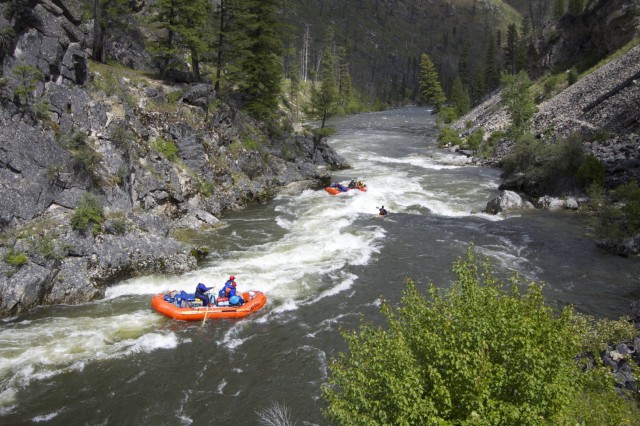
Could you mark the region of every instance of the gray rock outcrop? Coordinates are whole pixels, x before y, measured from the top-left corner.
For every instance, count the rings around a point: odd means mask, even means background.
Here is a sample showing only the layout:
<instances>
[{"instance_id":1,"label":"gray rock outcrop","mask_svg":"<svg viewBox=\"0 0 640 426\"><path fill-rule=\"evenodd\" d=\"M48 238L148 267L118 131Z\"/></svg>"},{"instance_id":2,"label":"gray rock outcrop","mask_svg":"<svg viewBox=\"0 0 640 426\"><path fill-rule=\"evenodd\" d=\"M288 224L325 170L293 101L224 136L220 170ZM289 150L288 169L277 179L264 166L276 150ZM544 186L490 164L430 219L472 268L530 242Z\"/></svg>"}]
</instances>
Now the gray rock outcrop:
<instances>
[{"instance_id":1,"label":"gray rock outcrop","mask_svg":"<svg viewBox=\"0 0 640 426\"><path fill-rule=\"evenodd\" d=\"M12 51L0 52L3 74L8 77L6 86L0 86L0 199L0 229L6 237L0 240L0 317L23 313L41 304L80 303L102 297L108 285L128 277L152 273L175 274L194 269L204 252L171 237L181 229L210 230L220 225L220 214L285 192L289 194L325 184L332 169L349 166L325 141L315 146L311 137L293 134L271 139L263 124L252 119L234 105L218 101L214 110L207 111L216 94L210 84L171 86L144 76L136 77L90 73L87 64L88 35L80 28L78 1L41 0L30 12L32 24L17 29ZM100 200L102 218L83 229L72 226L74 214L88 193ZM19 66L30 72L37 68L41 74L32 93L16 104L14 94L22 83L12 73ZM184 95L176 102L168 100L167 94L178 91ZM7 20L0 14L0 24L15 25ZM1 13L7 4L0 3ZM108 48L118 49L112 42Z\"/></svg>"}]
</instances>

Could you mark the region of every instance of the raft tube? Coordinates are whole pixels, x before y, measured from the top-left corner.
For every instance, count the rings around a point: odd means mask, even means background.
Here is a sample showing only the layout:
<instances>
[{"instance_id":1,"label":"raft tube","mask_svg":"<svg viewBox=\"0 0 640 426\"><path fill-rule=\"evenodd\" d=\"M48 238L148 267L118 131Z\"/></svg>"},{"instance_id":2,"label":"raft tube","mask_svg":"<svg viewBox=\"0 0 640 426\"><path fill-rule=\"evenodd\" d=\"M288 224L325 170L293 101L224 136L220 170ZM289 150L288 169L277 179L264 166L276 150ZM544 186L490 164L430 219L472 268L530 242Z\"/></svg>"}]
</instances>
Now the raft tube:
<instances>
[{"instance_id":1,"label":"raft tube","mask_svg":"<svg viewBox=\"0 0 640 426\"><path fill-rule=\"evenodd\" d=\"M206 307L200 306L191 306L181 307L169 301L165 300L165 293L157 294L152 297L151 304L152 308L158 312L170 318L185 321L201 321L205 319L225 319L242 318L262 308L265 304L267 299L263 292L254 290L241 294L245 301L243 305L239 306L222 306L210 305Z\"/></svg>"}]
</instances>

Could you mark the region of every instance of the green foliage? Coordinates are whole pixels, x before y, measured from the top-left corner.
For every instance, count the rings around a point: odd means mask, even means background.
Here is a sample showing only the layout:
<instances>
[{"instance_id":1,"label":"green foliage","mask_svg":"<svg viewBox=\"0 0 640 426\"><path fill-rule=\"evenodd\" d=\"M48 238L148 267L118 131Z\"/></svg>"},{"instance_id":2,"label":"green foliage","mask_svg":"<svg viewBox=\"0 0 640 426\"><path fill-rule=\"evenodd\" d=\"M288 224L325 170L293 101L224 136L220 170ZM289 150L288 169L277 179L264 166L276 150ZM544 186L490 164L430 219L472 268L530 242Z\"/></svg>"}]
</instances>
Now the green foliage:
<instances>
[{"instance_id":1,"label":"green foliage","mask_svg":"<svg viewBox=\"0 0 640 426\"><path fill-rule=\"evenodd\" d=\"M457 108L454 106L442 106L439 111L436 121L438 127L442 127L444 125L450 124L454 122L459 116Z\"/></svg>"},{"instance_id":2,"label":"green foliage","mask_svg":"<svg viewBox=\"0 0 640 426\"><path fill-rule=\"evenodd\" d=\"M491 134L487 139L487 140L482 143L479 150L479 156L482 158L490 158L494 156L496 152L498 144L501 138L503 138L507 135L501 131L496 131Z\"/></svg>"},{"instance_id":3,"label":"green foliage","mask_svg":"<svg viewBox=\"0 0 640 426\"><path fill-rule=\"evenodd\" d=\"M440 133L438 137L438 146L440 147L461 145L463 141L460 137L457 131L449 127L444 127L440 129Z\"/></svg>"},{"instance_id":4,"label":"green foliage","mask_svg":"<svg viewBox=\"0 0 640 426\"><path fill-rule=\"evenodd\" d=\"M565 0L554 0L554 4L553 15L555 19L559 19L560 18L564 15L565 11Z\"/></svg>"},{"instance_id":5,"label":"green foliage","mask_svg":"<svg viewBox=\"0 0 640 426\"><path fill-rule=\"evenodd\" d=\"M100 226L104 220L103 209L100 199L97 195L90 193L85 193L82 197L71 218L71 226L74 230L85 231L89 225L91 225L91 229L94 234L100 231Z\"/></svg>"},{"instance_id":6,"label":"green foliage","mask_svg":"<svg viewBox=\"0 0 640 426\"><path fill-rule=\"evenodd\" d=\"M462 116L470 110L471 106L471 100L467 88L463 84L459 76L456 76L453 85L451 92L451 101L454 106L458 116Z\"/></svg>"},{"instance_id":7,"label":"green foliage","mask_svg":"<svg viewBox=\"0 0 640 426\"><path fill-rule=\"evenodd\" d=\"M91 145L87 139L87 134L81 131L75 131L77 132L65 134L61 136L61 143L64 148L68 150L76 165L81 167L90 172L94 172L96 167L102 159L102 157Z\"/></svg>"},{"instance_id":8,"label":"green foliage","mask_svg":"<svg viewBox=\"0 0 640 426\"><path fill-rule=\"evenodd\" d=\"M25 253L12 250L9 250L5 257L5 262L11 266L20 267L28 263L29 259Z\"/></svg>"},{"instance_id":9,"label":"green foliage","mask_svg":"<svg viewBox=\"0 0 640 426\"><path fill-rule=\"evenodd\" d=\"M592 154L589 154L584 157L584 161L579 166L576 172L576 177L579 183L582 187L586 188L594 184L601 186L604 185L605 179L605 165Z\"/></svg>"},{"instance_id":10,"label":"green foliage","mask_svg":"<svg viewBox=\"0 0 640 426\"><path fill-rule=\"evenodd\" d=\"M584 189L592 182L600 181L604 176L602 167L595 158L585 155L582 148L582 140L580 135L575 134L553 145L537 139L529 134L524 134L516 143L511 151L503 160L502 166L505 178L515 178L523 190L533 195L554 194L562 194Z\"/></svg>"},{"instance_id":11,"label":"green foliage","mask_svg":"<svg viewBox=\"0 0 640 426\"><path fill-rule=\"evenodd\" d=\"M401 305L395 309L385 302L381 309L386 319L386 329L363 323L357 331L341 331L350 351L338 355L329 366L331 374L322 395L327 403L326 416L340 425L395 424L399 425L438 424L516 425L555 424L557 420L577 418L587 404L576 401L577 397L598 391L606 402L599 406L607 410L598 414L605 425L618 418L622 411L638 420L638 409L618 398L610 381L598 372L582 373L574 359L584 347L581 338L591 335L588 330L578 330L572 309L568 307L558 314L544 302L541 285L533 283L525 286L514 276L508 291L485 262L480 266L471 247L465 259L458 259L453 268L457 278L448 291L429 286L429 298L420 293L413 281L407 280Z\"/></svg>"},{"instance_id":12,"label":"green foliage","mask_svg":"<svg viewBox=\"0 0 640 426\"><path fill-rule=\"evenodd\" d=\"M569 0L568 8L568 12L572 15L574 16L578 16L582 14L584 7L584 0Z\"/></svg>"},{"instance_id":13,"label":"green foliage","mask_svg":"<svg viewBox=\"0 0 640 426\"><path fill-rule=\"evenodd\" d=\"M636 180L630 182L619 186L607 194L601 186L597 185L592 185L589 189L588 193L590 200L587 207L594 215L593 223L595 231L597 237L618 240L628 237L634 236L640 233L640 188Z\"/></svg>"},{"instance_id":14,"label":"green foliage","mask_svg":"<svg viewBox=\"0 0 640 426\"><path fill-rule=\"evenodd\" d=\"M171 161L175 161L178 157L178 149L176 145L171 141L165 139L159 136L151 145L162 154L166 158Z\"/></svg>"},{"instance_id":15,"label":"green foliage","mask_svg":"<svg viewBox=\"0 0 640 426\"><path fill-rule=\"evenodd\" d=\"M322 120L321 128L324 128L327 119L337 114L337 110L340 100L338 86L336 79L336 68L335 59L328 47L323 54L322 65L320 76L321 80L321 84L319 89L312 90L312 110L315 117Z\"/></svg>"},{"instance_id":16,"label":"green foliage","mask_svg":"<svg viewBox=\"0 0 640 426\"><path fill-rule=\"evenodd\" d=\"M273 119L277 110L283 75L282 71L281 54L283 49L280 34L282 30L282 23L278 15L279 9L279 0L246 0L242 3L246 9L242 23L246 32L247 40L240 66L243 78L237 81L242 95L247 101L245 108L253 117L264 120Z\"/></svg>"},{"instance_id":17,"label":"green foliage","mask_svg":"<svg viewBox=\"0 0 640 426\"><path fill-rule=\"evenodd\" d=\"M574 84L578 81L579 77L579 75L576 69L575 68L571 68L571 69L567 71L567 84L570 86Z\"/></svg>"},{"instance_id":18,"label":"green foliage","mask_svg":"<svg viewBox=\"0 0 640 426\"><path fill-rule=\"evenodd\" d=\"M446 102L446 98L441 86L440 79L437 71L433 63L427 54L421 54L420 71L420 84L421 92L425 100L435 107L435 110L438 111L442 105Z\"/></svg>"},{"instance_id":19,"label":"green foliage","mask_svg":"<svg viewBox=\"0 0 640 426\"><path fill-rule=\"evenodd\" d=\"M214 185L212 182L204 180L205 179L199 179L197 182L196 186L197 190L204 198L208 198L212 196L214 192Z\"/></svg>"},{"instance_id":20,"label":"green foliage","mask_svg":"<svg viewBox=\"0 0 640 426\"><path fill-rule=\"evenodd\" d=\"M516 139L528 131L530 122L537 109L534 103L530 90L531 82L526 72L521 71L515 75L503 74L502 80L503 88L501 94L502 100L511 119L511 126L509 130L510 135Z\"/></svg>"},{"instance_id":21,"label":"green foliage","mask_svg":"<svg viewBox=\"0 0 640 426\"><path fill-rule=\"evenodd\" d=\"M12 68L12 73L17 81L16 87L14 89L14 98L20 107L24 109L34 104L35 100L34 94L37 84L45 79L42 73L38 68L28 65L19 65Z\"/></svg>"},{"instance_id":22,"label":"green foliage","mask_svg":"<svg viewBox=\"0 0 640 426\"><path fill-rule=\"evenodd\" d=\"M483 129L478 129L467 137L464 144L467 149L471 149L475 152L477 152L483 142L485 133Z\"/></svg>"}]
</instances>

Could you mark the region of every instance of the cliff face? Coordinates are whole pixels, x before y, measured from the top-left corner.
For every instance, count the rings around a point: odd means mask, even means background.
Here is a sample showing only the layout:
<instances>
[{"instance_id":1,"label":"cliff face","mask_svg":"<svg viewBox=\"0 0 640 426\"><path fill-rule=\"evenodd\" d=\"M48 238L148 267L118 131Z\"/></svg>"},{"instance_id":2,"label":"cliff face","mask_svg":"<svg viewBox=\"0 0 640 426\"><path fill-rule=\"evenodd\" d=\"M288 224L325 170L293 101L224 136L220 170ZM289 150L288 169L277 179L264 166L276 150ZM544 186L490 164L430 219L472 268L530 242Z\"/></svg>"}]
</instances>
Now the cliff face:
<instances>
[{"instance_id":1,"label":"cliff face","mask_svg":"<svg viewBox=\"0 0 640 426\"><path fill-rule=\"evenodd\" d=\"M607 185L613 187L634 178L640 181L640 153L638 149L640 126L640 46L636 46L625 53L594 70L550 99L539 104L537 113L533 117L531 129L534 135L553 141L580 132L585 139L584 149L592 153L605 164L607 172ZM639 4L635 1L592 1L583 18L564 17L554 29L559 35L555 42L546 44L544 59L536 65L539 70L562 67L565 63L576 63L588 56L590 61L602 59L600 55L618 47L640 33ZM456 122L453 126L462 133L467 134L481 128L489 133L499 130L504 130L511 124L501 101L500 93L497 93ZM494 160L498 160L508 152L511 142L504 141ZM597 26L592 36L584 27L588 21ZM470 129L465 126L468 122L474 123Z\"/></svg>"},{"instance_id":2,"label":"cliff face","mask_svg":"<svg viewBox=\"0 0 640 426\"><path fill-rule=\"evenodd\" d=\"M599 59L607 56L621 48L634 38L640 36L640 4L633 0L598 0L589 2L582 14L578 16L573 16L567 13L557 22L544 28L542 36L536 40L531 53L533 62L532 77L538 77L549 71L560 71L577 68L581 71L595 64Z\"/></svg>"},{"instance_id":3,"label":"cliff face","mask_svg":"<svg viewBox=\"0 0 640 426\"><path fill-rule=\"evenodd\" d=\"M3 43L0 118L0 263L0 316L15 315L41 304L78 303L101 297L107 285L125 277L150 273L176 273L195 268L199 251L172 238L173 232L185 228L205 230L216 228L221 213L250 203L268 199L292 182L305 182L296 188L315 187L328 178L328 169L347 167L343 160L324 143L316 147L310 137L288 134L273 136L264 123L256 122L233 105L217 100L215 110L207 108L217 97L211 85L169 85L129 69L89 63L87 33L80 24L79 4L73 1L35 0L27 8L15 11L13 3L0 3L0 28L12 28L10 42ZM104 219L97 228L78 229L71 226L74 210L89 193L96 195L103 207Z\"/></svg>"}]
</instances>

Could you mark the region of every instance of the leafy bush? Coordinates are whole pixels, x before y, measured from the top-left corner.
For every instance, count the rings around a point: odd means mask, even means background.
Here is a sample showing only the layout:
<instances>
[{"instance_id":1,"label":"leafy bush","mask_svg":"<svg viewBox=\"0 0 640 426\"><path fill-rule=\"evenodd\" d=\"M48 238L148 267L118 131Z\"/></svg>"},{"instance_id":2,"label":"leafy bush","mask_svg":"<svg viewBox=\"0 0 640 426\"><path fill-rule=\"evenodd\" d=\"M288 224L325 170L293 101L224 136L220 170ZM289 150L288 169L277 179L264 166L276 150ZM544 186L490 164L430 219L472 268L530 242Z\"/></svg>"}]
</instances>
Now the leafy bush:
<instances>
[{"instance_id":1,"label":"leafy bush","mask_svg":"<svg viewBox=\"0 0 640 426\"><path fill-rule=\"evenodd\" d=\"M512 150L503 160L504 177L518 180L523 190L533 195L560 194L584 190L592 182L597 182L604 179L604 170L596 158L585 154L582 147L581 135L575 134L553 145L537 139L529 134L525 134L517 141Z\"/></svg>"},{"instance_id":2,"label":"leafy bush","mask_svg":"<svg viewBox=\"0 0 640 426\"><path fill-rule=\"evenodd\" d=\"M178 149L174 143L159 136L153 143L154 148L158 150L164 157L171 161L177 160Z\"/></svg>"},{"instance_id":3,"label":"leafy bush","mask_svg":"<svg viewBox=\"0 0 640 426\"><path fill-rule=\"evenodd\" d=\"M627 184L621 185L607 194L601 186L595 184L590 187L588 194L590 199L587 207L594 215L592 223L597 237L617 240L636 235L640 233L640 188L635 180Z\"/></svg>"},{"instance_id":4,"label":"leafy bush","mask_svg":"<svg viewBox=\"0 0 640 426\"><path fill-rule=\"evenodd\" d=\"M28 263L28 258L25 253L12 250L9 250L5 257L6 263L12 266L19 267L23 266L24 264Z\"/></svg>"},{"instance_id":5,"label":"leafy bush","mask_svg":"<svg viewBox=\"0 0 640 426\"><path fill-rule=\"evenodd\" d=\"M452 123L454 121L459 117L458 112L455 106L444 106L440 108L438 113L437 120L438 125L440 126Z\"/></svg>"},{"instance_id":6,"label":"leafy bush","mask_svg":"<svg viewBox=\"0 0 640 426\"><path fill-rule=\"evenodd\" d=\"M101 202L97 195L90 193L85 193L82 197L71 218L71 225L73 229L80 231L85 231L90 224L93 234L99 232L101 223L104 221L103 210Z\"/></svg>"},{"instance_id":7,"label":"leafy bush","mask_svg":"<svg viewBox=\"0 0 640 426\"><path fill-rule=\"evenodd\" d=\"M438 146L440 147L461 145L463 141L460 137L457 131L449 127L443 127L440 131L438 138Z\"/></svg>"},{"instance_id":8,"label":"leafy bush","mask_svg":"<svg viewBox=\"0 0 640 426\"><path fill-rule=\"evenodd\" d=\"M493 157L496 153L497 147L500 141L500 139L505 137L507 135L501 131L494 131L481 145L479 151L479 156L482 158L488 158Z\"/></svg>"},{"instance_id":9,"label":"leafy bush","mask_svg":"<svg viewBox=\"0 0 640 426\"><path fill-rule=\"evenodd\" d=\"M76 165L81 167L88 171L94 171L98 163L101 161L102 157L99 153L95 151L87 139L87 134L81 131L66 134L61 137L61 142L63 147L68 150Z\"/></svg>"},{"instance_id":10,"label":"leafy bush","mask_svg":"<svg viewBox=\"0 0 640 426\"><path fill-rule=\"evenodd\" d=\"M533 97L530 90L531 82L526 72L520 71L517 75L503 74L501 82L503 86L501 93L501 97L511 121L511 126L509 130L510 135L516 139L528 131L531 120L537 109L533 101Z\"/></svg>"},{"instance_id":11,"label":"leafy bush","mask_svg":"<svg viewBox=\"0 0 640 426\"><path fill-rule=\"evenodd\" d=\"M384 302L381 310L386 320L387 328L364 324L356 331L340 331L350 349L329 364L331 374L321 393L327 404L325 415L339 425L396 424L400 425L427 424L450 425L466 424L485 425L578 424L592 411L592 401L586 397L598 398L598 424L618 424L622 417L635 424L640 418L637 406L616 395L610 373L600 367L583 372L574 358L585 349L583 338L590 336L589 324L577 322L572 307L567 307L558 314L544 302L540 285L533 283L522 289L516 276L511 280L510 291L497 279L487 264L479 266L471 247L465 259L459 259L453 267L457 279L447 291L430 286L428 297L420 293L412 281L408 279L401 304L396 310Z\"/></svg>"},{"instance_id":12,"label":"leafy bush","mask_svg":"<svg viewBox=\"0 0 640 426\"><path fill-rule=\"evenodd\" d=\"M485 134L483 129L478 129L467 137L465 141L465 147L474 151L477 152L482 143L484 138L484 134Z\"/></svg>"}]
</instances>

